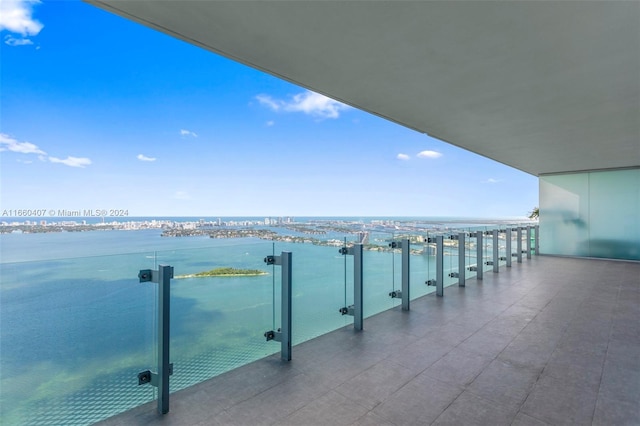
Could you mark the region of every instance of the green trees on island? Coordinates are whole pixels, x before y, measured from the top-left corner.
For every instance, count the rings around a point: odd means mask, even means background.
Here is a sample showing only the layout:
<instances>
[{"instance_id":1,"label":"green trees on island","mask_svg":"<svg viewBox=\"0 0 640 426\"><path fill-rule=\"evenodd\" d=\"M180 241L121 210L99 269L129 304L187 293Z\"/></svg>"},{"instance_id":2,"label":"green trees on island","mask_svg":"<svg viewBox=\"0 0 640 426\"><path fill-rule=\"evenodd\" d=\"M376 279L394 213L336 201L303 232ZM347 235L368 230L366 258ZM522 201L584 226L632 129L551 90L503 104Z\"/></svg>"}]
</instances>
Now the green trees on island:
<instances>
[{"instance_id":1,"label":"green trees on island","mask_svg":"<svg viewBox=\"0 0 640 426\"><path fill-rule=\"evenodd\" d=\"M214 269L193 274L181 275L175 277L176 279L187 278L213 277L238 276L256 276L265 275L268 273L262 270L250 269L240 269L229 267L220 267Z\"/></svg>"}]
</instances>

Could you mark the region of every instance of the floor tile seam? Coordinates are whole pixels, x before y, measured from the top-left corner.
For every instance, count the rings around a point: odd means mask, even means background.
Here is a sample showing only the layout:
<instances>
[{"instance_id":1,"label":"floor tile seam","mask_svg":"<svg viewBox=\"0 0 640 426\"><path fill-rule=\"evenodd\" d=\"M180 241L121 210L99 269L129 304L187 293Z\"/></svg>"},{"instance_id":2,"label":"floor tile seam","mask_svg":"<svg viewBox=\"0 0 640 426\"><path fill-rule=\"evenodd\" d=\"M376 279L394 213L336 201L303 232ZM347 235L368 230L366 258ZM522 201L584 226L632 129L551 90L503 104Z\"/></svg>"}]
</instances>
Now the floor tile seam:
<instances>
[{"instance_id":1,"label":"floor tile seam","mask_svg":"<svg viewBox=\"0 0 640 426\"><path fill-rule=\"evenodd\" d=\"M331 388L324 393L315 397L308 402L302 406L291 412L281 419L277 420L272 425L277 424L275 423L281 422L299 412L317 400L329 394L329 393L334 392L347 399L351 402L361 407L366 410L370 409L340 392L335 388Z\"/></svg>"},{"instance_id":2,"label":"floor tile seam","mask_svg":"<svg viewBox=\"0 0 640 426\"><path fill-rule=\"evenodd\" d=\"M480 374L496 359L497 359L497 355L493 357L487 357L488 363L487 361L478 374L476 374L473 378L468 384L462 385L463 389L466 390L469 385L475 381ZM442 356L428 367L424 369L421 373L426 371L436 363L442 359L452 351L460 346L464 341L459 344L455 346L448 352ZM428 375L429 378L440 381L440 382L445 383L449 385L458 387L458 385L444 382L435 377ZM462 351L474 354L474 355L478 355L478 353L462 348L458 348Z\"/></svg>"},{"instance_id":3,"label":"floor tile seam","mask_svg":"<svg viewBox=\"0 0 640 426\"><path fill-rule=\"evenodd\" d=\"M490 398L485 397L484 395L480 395L478 392L474 392L474 390L470 388L466 388L465 390L473 395L478 398L491 404L494 404L503 409L503 411L508 412L512 411L508 407L504 406L501 402ZM515 418L524 404L529 394L527 392L527 397L523 398L513 416L515 420ZM515 399L511 399L512 401Z\"/></svg>"},{"instance_id":4,"label":"floor tile seam","mask_svg":"<svg viewBox=\"0 0 640 426\"><path fill-rule=\"evenodd\" d=\"M429 366L429 367L425 368L419 372L410 380L405 383L395 391L388 395L385 401L390 399L399 392L409 385L426 371L428 368L444 357L444 354L443 356ZM465 387L461 388L460 386L445 382L431 376L427 376L429 379L449 387L460 390L460 392L454 400L467 388ZM389 420L386 416L379 415L387 420Z\"/></svg>"},{"instance_id":5,"label":"floor tile seam","mask_svg":"<svg viewBox=\"0 0 640 426\"><path fill-rule=\"evenodd\" d=\"M518 411L518 412L531 417L544 423L545 424L549 424L545 420L541 419L533 414L528 412L524 410L525 405L531 396L538 386L538 384L545 368L547 367L545 363L545 367L539 372L535 382L528 393L526 398L525 398Z\"/></svg>"},{"instance_id":6,"label":"floor tile seam","mask_svg":"<svg viewBox=\"0 0 640 426\"><path fill-rule=\"evenodd\" d=\"M604 375L604 370L608 355L609 351L609 346L611 341L611 337L613 333L613 322L611 321L609 325L609 336L607 342L607 347L605 353L605 355L602 360L601 370L599 379L598 388L596 392L596 400L594 404L593 411L591 415L592 421L595 417L596 410L597 406L597 401L601 394L602 383L602 379ZM619 288L617 297L621 293Z\"/></svg>"},{"instance_id":7,"label":"floor tile seam","mask_svg":"<svg viewBox=\"0 0 640 426\"><path fill-rule=\"evenodd\" d=\"M228 410L238 405L260 396L278 386L282 385L284 382L289 381L301 376L304 376L304 373L300 372L290 377L285 378L277 383L273 385L268 387L261 391L251 396L247 397L243 399L234 399L233 403L224 408L219 414Z\"/></svg>"},{"instance_id":8,"label":"floor tile seam","mask_svg":"<svg viewBox=\"0 0 640 426\"><path fill-rule=\"evenodd\" d=\"M516 416L521 413L524 415L531 417L536 420L546 425L553 426L553 424L551 424L542 419L539 418L532 414L525 411L523 411L523 408L529 395L527 397L516 414ZM514 417L514 421L515 423L515 419ZM513 426L513 421L512 424Z\"/></svg>"},{"instance_id":9,"label":"floor tile seam","mask_svg":"<svg viewBox=\"0 0 640 426\"><path fill-rule=\"evenodd\" d=\"M510 339L503 349L495 355L495 357L489 362L492 362L497 359L498 359L499 355L507 349L507 348L515 339L520 333L521 332L518 333L512 337L508 335L504 334L501 336L510 337ZM460 343L460 346L463 342L464 344L464 341ZM498 333L491 333L494 334L500 334ZM472 337L471 335L469 338ZM466 338L465 341L467 340Z\"/></svg>"},{"instance_id":10,"label":"floor tile seam","mask_svg":"<svg viewBox=\"0 0 640 426\"><path fill-rule=\"evenodd\" d=\"M366 413L359 417L353 422L348 426L352 426L355 425L359 423L361 419L365 418L369 414L373 415L377 417L381 417L386 421L391 424L395 426L400 426L394 422L373 412L375 408L366 412Z\"/></svg>"},{"instance_id":11,"label":"floor tile seam","mask_svg":"<svg viewBox=\"0 0 640 426\"><path fill-rule=\"evenodd\" d=\"M436 363L438 362L446 356L453 350L457 347L455 346L451 346L449 350L448 350L442 355L438 358L436 359L427 366L419 370L415 370L417 371L416 375L412 380L426 371L428 369ZM400 364L398 364L407 369L410 369L410 367ZM409 381L404 385L408 384L411 380Z\"/></svg>"},{"instance_id":12,"label":"floor tile seam","mask_svg":"<svg viewBox=\"0 0 640 426\"><path fill-rule=\"evenodd\" d=\"M522 400L517 408L516 413L514 417L514 421L518 414L522 412L522 414L527 415L536 419L546 424L548 424L547 422L532 415L523 411L522 410L526 402L531 394L535 388L542 374L543 368L537 375L531 385L526 395ZM470 388L470 392L474 393L473 392ZM507 364L514 365L509 363ZM518 366L513 366L516 367ZM498 403L500 402L495 402Z\"/></svg>"},{"instance_id":13,"label":"floor tile seam","mask_svg":"<svg viewBox=\"0 0 640 426\"><path fill-rule=\"evenodd\" d=\"M398 389L389 394L381 401L376 402L374 406L370 408L364 405L360 402L355 400L350 396L342 392L337 388L331 389L343 397L347 399L353 403L367 410L367 413L374 410L380 405L382 404L398 391L404 387L409 383L415 379L419 374L416 374L410 379L399 387Z\"/></svg>"},{"instance_id":14,"label":"floor tile seam","mask_svg":"<svg viewBox=\"0 0 640 426\"><path fill-rule=\"evenodd\" d=\"M447 406L442 409L440 413L430 424L431 425L435 424L437 422L438 418L442 416L442 415L466 390L466 386L461 388L459 386L444 382L435 378L429 377L431 379L444 385L458 389L460 392L451 401Z\"/></svg>"},{"instance_id":15,"label":"floor tile seam","mask_svg":"<svg viewBox=\"0 0 640 426\"><path fill-rule=\"evenodd\" d=\"M509 409L503 405L502 402L496 399L489 398L481 394L477 391L474 391L472 388L468 387L468 388L464 390L467 391L477 397L502 407L506 409ZM516 409L516 414L526 399L526 396L519 405L517 411ZM508 398L513 401L515 401L515 399L507 397ZM527 395L528 397L528 392Z\"/></svg>"},{"instance_id":16,"label":"floor tile seam","mask_svg":"<svg viewBox=\"0 0 640 426\"><path fill-rule=\"evenodd\" d=\"M496 402L484 398L471 391L466 385L461 392L446 406L434 420L434 421L430 423L430 425L434 425L438 420L448 409L448 408L452 405L461 397L463 393L468 391L474 396L490 404L494 404ZM513 415L514 420L517 413ZM507 411L505 410L501 410L505 412Z\"/></svg>"}]
</instances>

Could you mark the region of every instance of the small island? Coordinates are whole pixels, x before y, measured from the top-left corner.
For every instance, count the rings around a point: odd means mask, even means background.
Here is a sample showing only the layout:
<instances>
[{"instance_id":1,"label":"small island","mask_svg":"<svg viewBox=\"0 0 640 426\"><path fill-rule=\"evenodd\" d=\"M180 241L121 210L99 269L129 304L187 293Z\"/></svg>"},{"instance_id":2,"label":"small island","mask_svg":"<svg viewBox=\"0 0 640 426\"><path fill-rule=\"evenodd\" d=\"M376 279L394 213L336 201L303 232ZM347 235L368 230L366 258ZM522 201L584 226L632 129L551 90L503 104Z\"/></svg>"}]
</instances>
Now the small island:
<instances>
[{"instance_id":1,"label":"small island","mask_svg":"<svg viewBox=\"0 0 640 426\"><path fill-rule=\"evenodd\" d=\"M193 278L210 277L227 277L250 276L256 276L267 275L268 273L264 271L260 270L252 269L240 269L229 267L221 267L206 271L193 274L181 275L176 276L175 279Z\"/></svg>"}]
</instances>

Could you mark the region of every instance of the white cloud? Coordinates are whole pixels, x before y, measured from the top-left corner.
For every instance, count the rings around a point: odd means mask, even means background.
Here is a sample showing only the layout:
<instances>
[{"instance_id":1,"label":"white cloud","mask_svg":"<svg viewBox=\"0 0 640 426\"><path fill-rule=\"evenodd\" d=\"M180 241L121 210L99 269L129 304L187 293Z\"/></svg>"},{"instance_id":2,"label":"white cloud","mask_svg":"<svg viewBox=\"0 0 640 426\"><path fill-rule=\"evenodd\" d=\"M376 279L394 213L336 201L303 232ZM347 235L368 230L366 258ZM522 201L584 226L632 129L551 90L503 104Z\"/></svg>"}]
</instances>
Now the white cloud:
<instances>
[{"instance_id":1,"label":"white cloud","mask_svg":"<svg viewBox=\"0 0 640 426\"><path fill-rule=\"evenodd\" d=\"M2 0L0 3L0 30L7 30L13 33L21 34L23 36L35 36L40 32L44 25L32 17L32 6L41 2L37 0Z\"/></svg>"},{"instance_id":2,"label":"white cloud","mask_svg":"<svg viewBox=\"0 0 640 426\"><path fill-rule=\"evenodd\" d=\"M399 153L396 158L400 160L406 161L410 159L410 156L406 154L402 153Z\"/></svg>"},{"instance_id":3,"label":"white cloud","mask_svg":"<svg viewBox=\"0 0 640 426\"><path fill-rule=\"evenodd\" d=\"M310 91L306 91L293 96L289 101L275 99L268 95L262 94L255 97L262 104L275 111L298 112L302 112L308 115L323 118L339 118L340 112L351 108L344 104L317 93Z\"/></svg>"},{"instance_id":4,"label":"white cloud","mask_svg":"<svg viewBox=\"0 0 640 426\"><path fill-rule=\"evenodd\" d=\"M83 168L91 164L92 164L91 160L87 158L81 158L69 156L65 159L61 159L54 157L49 156L49 161L53 163L60 163L72 167L76 167Z\"/></svg>"},{"instance_id":5,"label":"white cloud","mask_svg":"<svg viewBox=\"0 0 640 426\"><path fill-rule=\"evenodd\" d=\"M4 41L6 45L12 46L33 45L33 41L27 38L23 38L17 39L10 35L6 35Z\"/></svg>"},{"instance_id":6,"label":"white cloud","mask_svg":"<svg viewBox=\"0 0 640 426\"><path fill-rule=\"evenodd\" d=\"M190 195L187 192L183 191L177 191L174 195L174 199L183 200L187 200L191 199Z\"/></svg>"},{"instance_id":7,"label":"white cloud","mask_svg":"<svg viewBox=\"0 0 640 426\"><path fill-rule=\"evenodd\" d=\"M275 111L279 111L280 110L282 101L277 101L273 99L268 95L261 94L256 96L256 98L261 104L266 106Z\"/></svg>"},{"instance_id":8,"label":"white cloud","mask_svg":"<svg viewBox=\"0 0 640 426\"><path fill-rule=\"evenodd\" d=\"M426 151L422 151L417 154L417 157L422 158L436 159L442 157L443 154L439 152L430 150L424 150Z\"/></svg>"},{"instance_id":9,"label":"white cloud","mask_svg":"<svg viewBox=\"0 0 640 426\"><path fill-rule=\"evenodd\" d=\"M266 126L270 127L274 125L275 123L275 122L271 120L272 121L267 121L266 124Z\"/></svg>"},{"instance_id":10,"label":"white cloud","mask_svg":"<svg viewBox=\"0 0 640 426\"><path fill-rule=\"evenodd\" d=\"M491 178L486 179L488 180L482 181L482 183L486 183L493 184L501 182L502 181L497 179Z\"/></svg>"},{"instance_id":11,"label":"white cloud","mask_svg":"<svg viewBox=\"0 0 640 426\"><path fill-rule=\"evenodd\" d=\"M154 157L148 157L142 154L139 154L136 158L141 161L147 162L151 162L156 161L156 158Z\"/></svg>"},{"instance_id":12,"label":"white cloud","mask_svg":"<svg viewBox=\"0 0 640 426\"><path fill-rule=\"evenodd\" d=\"M29 142L20 142L6 134L0 132L0 152L5 151L9 151L24 154L37 154L37 158L42 162L60 163L72 167L78 167L83 168L93 163L89 158L84 158L68 156L66 159L61 159L56 157L50 156L36 145ZM25 160L19 159L16 161L26 164L33 163L29 160Z\"/></svg>"},{"instance_id":13,"label":"white cloud","mask_svg":"<svg viewBox=\"0 0 640 426\"><path fill-rule=\"evenodd\" d=\"M183 136L187 136L198 137L198 135L196 133L189 130L183 129L182 130L181 128L180 133Z\"/></svg>"},{"instance_id":14,"label":"white cloud","mask_svg":"<svg viewBox=\"0 0 640 426\"><path fill-rule=\"evenodd\" d=\"M36 154L45 155L47 154L37 146L29 142L20 142L6 134L0 132L0 151L7 151L5 150L26 154Z\"/></svg>"}]
</instances>

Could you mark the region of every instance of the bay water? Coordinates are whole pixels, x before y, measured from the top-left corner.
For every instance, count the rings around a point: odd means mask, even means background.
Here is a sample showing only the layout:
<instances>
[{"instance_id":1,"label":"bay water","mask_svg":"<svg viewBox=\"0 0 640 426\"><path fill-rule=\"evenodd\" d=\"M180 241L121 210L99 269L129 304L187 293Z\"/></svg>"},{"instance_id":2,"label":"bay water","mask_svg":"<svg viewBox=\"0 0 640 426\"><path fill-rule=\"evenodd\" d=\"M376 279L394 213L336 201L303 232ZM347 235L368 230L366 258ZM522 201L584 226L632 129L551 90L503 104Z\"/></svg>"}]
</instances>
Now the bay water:
<instances>
[{"instance_id":1,"label":"bay water","mask_svg":"<svg viewBox=\"0 0 640 426\"><path fill-rule=\"evenodd\" d=\"M220 267L262 270L268 274L258 276L173 279L171 285L171 361L175 365L170 387L173 392L279 351L279 343L265 341L264 331L278 329L280 320L280 271L278 266L267 266L263 260L266 255L289 251L293 252L293 337L296 344L352 323L352 317L339 315L338 309L353 303L353 257L338 254L339 247L266 241L255 238L215 239L204 237L161 238L161 229L132 231L98 231L0 235L0 419L3 424L57 425L90 424L154 399L154 388L149 385L138 386L137 373L149 369L155 372L157 331L157 284L138 282L138 272L143 269L155 269L160 265L174 266L175 275L192 274ZM400 288L400 253L369 250L364 255L364 309L366 317L398 305L399 301L388 296L389 291ZM435 291L423 283L435 277L434 256L411 256L411 292L413 298ZM457 267L457 251L445 251L445 276ZM394 236L381 232L370 235L377 245L385 246ZM354 236L330 235L352 241ZM447 278L446 285L455 281Z\"/></svg>"}]
</instances>

